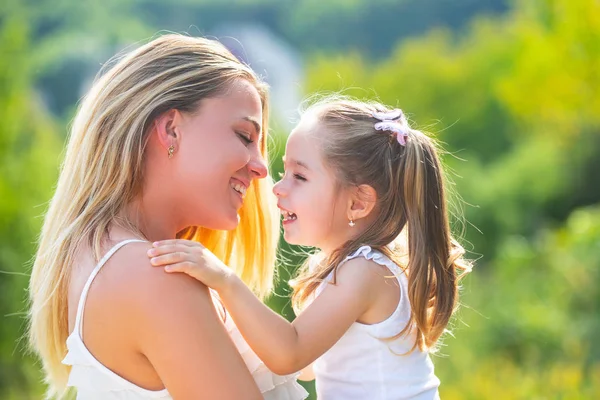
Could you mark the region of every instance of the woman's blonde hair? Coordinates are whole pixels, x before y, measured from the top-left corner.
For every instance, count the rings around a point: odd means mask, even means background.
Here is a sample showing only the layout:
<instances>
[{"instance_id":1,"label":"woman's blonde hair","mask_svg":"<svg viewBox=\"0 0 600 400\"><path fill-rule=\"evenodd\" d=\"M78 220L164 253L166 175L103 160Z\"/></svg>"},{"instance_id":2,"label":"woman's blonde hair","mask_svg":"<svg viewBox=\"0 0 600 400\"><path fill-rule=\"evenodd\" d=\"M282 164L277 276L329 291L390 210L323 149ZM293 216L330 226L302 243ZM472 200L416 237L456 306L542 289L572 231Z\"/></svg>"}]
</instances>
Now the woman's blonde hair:
<instances>
[{"instance_id":1,"label":"woman's blonde hair","mask_svg":"<svg viewBox=\"0 0 600 400\"><path fill-rule=\"evenodd\" d=\"M333 284L338 266L349 254L366 244L386 255L400 265L405 264L403 251L392 251L388 245L393 242L401 242L397 248L408 252L408 264L404 265L408 278L408 295L411 307L411 321L393 339L405 334L416 334L413 348L431 351L444 331L458 303L458 281L472 266L462 258L464 250L452 236L450 231L444 182L445 178L434 140L421 132L411 129L403 116L398 119L407 134L404 145L400 144L393 132L376 130L374 124L380 121L373 116L373 112L393 114L392 110L376 102L364 102L339 95L320 97L304 112L318 120L314 135L321 143L323 161L334 174L340 189L367 184L377 192L374 220L361 235L345 243L320 263L318 267L309 270L306 263L300 275L292 282L294 306L298 309L333 270Z\"/></svg>"},{"instance_id":2,"label":"woman's blonde hair","mask_svg":"<svg viewBox=\"0 0 600 400\"><path fill-rule=\"evenodd\" d=\"M66 344L68 332L67 292L75 255L82 244L89 245L98 261L102 255L102 242L108 232L109 225L115 223L142 235L132 223L116 217L124 207L140 195L142 188L145 150L151 125L158 116L171 109L194 112L202 100L223 94L235 80L242 79L254 84L262 100L263 126L267 133L268 111L268 95L266 86L249 67L240 62L221 44L212 40L169 34L154 40L126 55L104 74L99 76L78 109L72 128L57 187L46 214L32 271L29 288L31 307L29 333L31 345L41 358L49 387L47 398L64 395L70 367L60 363L67 351ZM271 290L278 234L278 214L271 195L272 181L268 178L255 181L248 190L237 229L227 232L191 227L179 233L178 237L200 241L228 264L236 267L240 276L260 296L266 296ZM265 134L260 144L262 155L267 158L267 140Z\"/></svg>"}]
</instances>

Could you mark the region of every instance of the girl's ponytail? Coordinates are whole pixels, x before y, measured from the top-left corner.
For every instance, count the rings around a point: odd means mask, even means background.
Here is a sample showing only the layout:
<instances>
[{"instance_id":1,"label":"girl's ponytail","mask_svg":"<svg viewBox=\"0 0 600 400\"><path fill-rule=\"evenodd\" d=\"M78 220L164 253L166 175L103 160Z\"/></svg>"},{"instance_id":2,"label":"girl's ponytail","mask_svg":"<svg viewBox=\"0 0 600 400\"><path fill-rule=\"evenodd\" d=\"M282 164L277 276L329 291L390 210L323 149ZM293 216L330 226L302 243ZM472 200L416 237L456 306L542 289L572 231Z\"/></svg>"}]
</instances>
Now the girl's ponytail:
<instances>
[{"instance_id":1,"label":"girl's ponytail","mask_svg":"<svg viewBox=\"0 0 600 400\"><path fill-rule=\"evenodd\" d=\"M415 347L422 349L431 349L443 333L456 307L458 298L458 278L457 271L467 271L470 267L463 263L461 257L464 251L452 238L449 225L444 184L444 176L434 143L430 138L418 131L410 130L407 135L404 154L400 162L404 164L398 170L398 187L401 192L400 196L403 200L403 214L407 228L408 244L408 294L412 309L411 317L413 324L408 324L407 329L417 327L417 337Z\"/></svg>"}]
</instances>

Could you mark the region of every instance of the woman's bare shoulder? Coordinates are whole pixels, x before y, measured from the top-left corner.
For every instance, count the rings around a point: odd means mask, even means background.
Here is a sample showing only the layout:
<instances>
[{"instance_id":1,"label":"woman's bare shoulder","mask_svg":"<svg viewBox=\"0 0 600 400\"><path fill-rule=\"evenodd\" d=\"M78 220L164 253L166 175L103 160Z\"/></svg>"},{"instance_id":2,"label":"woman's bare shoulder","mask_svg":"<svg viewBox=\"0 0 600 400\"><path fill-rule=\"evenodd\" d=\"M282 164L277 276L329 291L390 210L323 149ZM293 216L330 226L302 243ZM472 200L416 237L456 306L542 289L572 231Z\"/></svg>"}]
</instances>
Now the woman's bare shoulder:
<instances>
[{"instance_id":1,"label":"woman's bare shoulder","mask_svg":"<svg viewBox=\"0 0 600 400\"><path fill-rule=\"evenodd\" d=\"M219 319L217 311L206 286L185 274L168 274L161 268L151 266L147 252L152 246L147 243L133 243L122 248L114 255L107 275L105 292L107 296L112 292L113 309L117 307L121 320L126 319L122 326L122 334L135 339L134 347L148 359L173 397L194 398L219 395L223 398L260 398L260 394L239 353L231 341L224 326ZM238 383L239 387L223 389L232 379Z\"/></svg>"},{"instance_id":2,"label":"woman's bare shoulder","mask_svg":"<svg viewBox=\"0 0 600 400\"><path fill-rule=\"evenodd\" d=\"M130 309L140 312L148 312L154 315L167 305L175 305L184 299L211 302L206 286L194 279L184 274L168 274L161 268L153 267L150 262L147 253L152 247L151 243L143 242L128 243L117 251L107 262L98 278L101 282L98 286L100 296L106 296L111 303L115 301L119 302L122 311Z\"/></svg>"},{"instance_id":3,"label":"woman's bare shoulder","mask_svg":"<svg viewBox=\"0 0 600 400\"><path fill-rule=\"evenodd\" d=\"M117 367L123 363L124 352L129 353L129 360L145 360L155 375L169 391L173 398L217 398L229 399L248 398L257 399L262 398L252 377L219 317L207 287L187 275L167 273L161 268L151 266L147 252L152 246L148 243L130 243L119 249L104 266L92 284L86 304L86 344L110 366ZM234 380L237 385L229 385Z\"/></svg>"}]
</instances>

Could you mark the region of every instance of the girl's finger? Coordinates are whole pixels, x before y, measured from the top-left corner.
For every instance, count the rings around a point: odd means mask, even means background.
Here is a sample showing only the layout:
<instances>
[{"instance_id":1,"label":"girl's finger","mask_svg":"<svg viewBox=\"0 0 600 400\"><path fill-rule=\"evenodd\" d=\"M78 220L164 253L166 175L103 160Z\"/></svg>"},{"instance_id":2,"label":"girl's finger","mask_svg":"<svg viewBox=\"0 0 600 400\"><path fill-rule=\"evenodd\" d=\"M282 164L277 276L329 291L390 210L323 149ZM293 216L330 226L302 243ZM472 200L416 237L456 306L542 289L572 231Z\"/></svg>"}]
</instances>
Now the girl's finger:
<instances>
[{"instance_id":1,"label":"girl's finger","mask_svg":"<svg viewBox=\"0 0 600 400\"><path fill-rule=\"evenodd\" d=\"M192 263L185 261L183 262L177 263L165 266L164 269L165 271L170 273L175 272L185 273L189 275L193 275L191 274L192 268Z\"/></svg>"},{"instance_id":2,"label":"girl's finger","mask_svg":"<svg viewBox=\"0 0 600 400\"><path fill-rule=\"evenodd\" d=\"M154 256L158 256L171 253L181 252L185 252L189 251L190 247L178 244L172 244L170 245L165 245L158 247L153 247L147 251L147 255L151 257Z\"/></svg>"},{"instance_id":3,"label":"girl's finger","mask_svg":"<svg viewBox=\"0 0 600 400\"><path fill-rule=\"evenodd\" d=\"M190 247L204 247L198 242L189 240L181 239L167 239L169 240L165 240L157 241L153 243L153 247L156 247L168 245L182 245Z\"/></svg>"},{"instance_id":4,"label":"girl's finger","mask_svg":"<svg viewBox=\"0 0 600 400\"><path fill-rule=\"evenodd\" d=\"M187 253L181 252L174 252L151 258L150 261L153 266L161 266L183 262L188 262Z\"/></svg>"}]
</instances>

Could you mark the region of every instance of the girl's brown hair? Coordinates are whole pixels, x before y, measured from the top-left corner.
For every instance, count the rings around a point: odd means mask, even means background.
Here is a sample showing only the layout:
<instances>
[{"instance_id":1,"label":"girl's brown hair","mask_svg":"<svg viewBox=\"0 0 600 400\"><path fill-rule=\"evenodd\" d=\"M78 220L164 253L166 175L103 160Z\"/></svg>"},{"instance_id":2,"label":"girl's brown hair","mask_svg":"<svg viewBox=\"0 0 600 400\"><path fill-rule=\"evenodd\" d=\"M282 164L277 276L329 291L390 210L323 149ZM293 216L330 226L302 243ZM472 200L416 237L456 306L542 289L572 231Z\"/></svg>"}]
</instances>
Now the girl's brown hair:
<instances>
[{"instance_id":1,"label":"girl's brown hair","mask_svg":"<svg viewBox=\"0 0 600 400\"><path fill-rule=\"evenodd\" d=\"M363 245L368 245L402 265L400 253L392 251L387 245L404 237L406 242L400 248L408 249L408 263L404 267L408 277L408 295L411 306L411 320L396 337L416 331L415 348L431 351L444 331L458 303L458 281L472 266L462 258L464 250L451 235L448 216L444 174L434 140L418 130L411 129L403 116L395 122L402 125L407 134L404 145L400 144L394 132L376 130L374 124L380 121L372 116L374 112L391 113L390 109L378 103L363 102L339 96L329 96L311 105L305 113L317 118L324 162L335 175L338 184L343 188L367 184L377 192L376 217L360 236L347 242L311 271L307 268L292 282L295 306L300 306L333 270L334 284L337 267L349 255Z\"/></svg>"}]
</instances>

